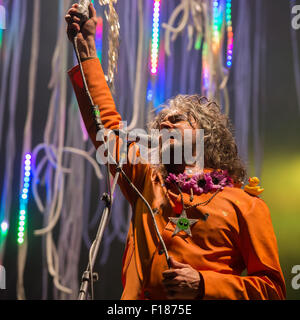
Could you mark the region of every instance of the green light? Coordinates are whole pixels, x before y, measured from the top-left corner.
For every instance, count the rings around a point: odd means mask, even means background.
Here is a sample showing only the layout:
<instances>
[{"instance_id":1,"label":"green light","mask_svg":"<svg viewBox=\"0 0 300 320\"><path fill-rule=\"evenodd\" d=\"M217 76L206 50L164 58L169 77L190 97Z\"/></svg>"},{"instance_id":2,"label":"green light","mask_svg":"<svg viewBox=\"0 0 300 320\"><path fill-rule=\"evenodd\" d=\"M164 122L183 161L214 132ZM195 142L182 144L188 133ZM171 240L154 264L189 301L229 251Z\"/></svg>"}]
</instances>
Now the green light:
<instances>
[{"instance_id":1,"label":"green light","mask_svg":"<svg viewBox=\"0 0 300 320\"><path fill-rule=\"evenodd\" d=\"M5 221L1 223L1 234L6 235L8 231L8 223Z\"/></svg>"},{"instance_id":2,"label":"green light","mask_svg":"<svg viewBox=\"0 0 300 320\"><path fill-rule=\"evenodd\" d=\"M23 244L24 240L23 238L18 238L18 240L17 240L19 244Z\"/></svg>"},{"instance_id":3,"label":"green light","mask_svg":"<svg viewBox=\"0 0 300 320\"><path fill-rule=\"evenodd\" d=\"M200 50L201 48L202 39L201 35L199 35L195 44L195 48L196 50Z\"/></svg>"}]
</instances>

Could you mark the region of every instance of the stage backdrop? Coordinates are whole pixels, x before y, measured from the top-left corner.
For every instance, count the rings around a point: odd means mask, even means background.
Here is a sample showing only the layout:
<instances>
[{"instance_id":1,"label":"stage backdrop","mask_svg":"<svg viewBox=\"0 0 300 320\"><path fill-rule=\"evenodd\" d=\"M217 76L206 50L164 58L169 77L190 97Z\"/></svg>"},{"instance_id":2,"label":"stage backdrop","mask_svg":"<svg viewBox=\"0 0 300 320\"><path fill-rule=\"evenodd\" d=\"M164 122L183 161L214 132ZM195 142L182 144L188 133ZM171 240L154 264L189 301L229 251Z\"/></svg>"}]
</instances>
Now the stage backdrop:
<instances>
[{"instance_id":1,"label":"stage backdrop","mask_svg":"<svg viewBox=\"0 0 300 320\"><path fill-rule=\"evenodd\" d=\"M230 116L234 125L240 153L248 166L249 175L258 175L265 190L262 197L269 206L278 243L280 259L286 281L288 299L300 299L300 289L292 285L292 268L300 263L300 129L300 79L299 56L300 31L292 28L292 9L300 1L272 0L209 0L189 1L169 0L119 0L115 7L120 19L119 61L115 81L114 98L118 109L130 127L143 128L164 101L177 94L201 93L216 99ZM6 12L6 29L0 29L0 186L0 264L6 268L6 291L0 291L2 299L76 299L82 274L88 262L88 251L96 233L103 206L100 195L107 190L105 170L95 162L95 150L87 137L66 72L76 64L71 45L66 38L64 16L72 2L68 0L0 0L0 5ZM95 285L95 299L119 299L122 293L121 278L121 264L131 211L118 189L109 225L105 232L95 268L101 278ZM109 66L109 28L104 12L107 8L94 1L98 13L97 48L105 73Z\"/></svg>"}]
</instances>

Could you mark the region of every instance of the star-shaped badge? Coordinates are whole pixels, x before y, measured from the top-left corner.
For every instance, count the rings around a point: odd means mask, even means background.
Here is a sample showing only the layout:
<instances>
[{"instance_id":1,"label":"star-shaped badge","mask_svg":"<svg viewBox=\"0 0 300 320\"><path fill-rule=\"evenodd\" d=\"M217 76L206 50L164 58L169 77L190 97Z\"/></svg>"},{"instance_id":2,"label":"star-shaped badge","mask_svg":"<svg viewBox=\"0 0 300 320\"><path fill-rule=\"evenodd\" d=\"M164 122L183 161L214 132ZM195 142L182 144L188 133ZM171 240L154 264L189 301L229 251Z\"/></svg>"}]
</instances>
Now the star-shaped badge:
<instances>
[{"instance_id":1,"label":"star-shaped badge","mask_svg":"<svg viewBox=\"0 0 300 320\"><path fill-rule=\"evenodd\" d=\"M179 218L169 217L169 220L175 224L176 226L175 230L172 236L174 236L181 231L183 231L189 235L191 237L192 235L190 227L198 221L200 220L196 219L188 219L185 211L184 209L182 213Z\"/></svg>"}]
</instances>

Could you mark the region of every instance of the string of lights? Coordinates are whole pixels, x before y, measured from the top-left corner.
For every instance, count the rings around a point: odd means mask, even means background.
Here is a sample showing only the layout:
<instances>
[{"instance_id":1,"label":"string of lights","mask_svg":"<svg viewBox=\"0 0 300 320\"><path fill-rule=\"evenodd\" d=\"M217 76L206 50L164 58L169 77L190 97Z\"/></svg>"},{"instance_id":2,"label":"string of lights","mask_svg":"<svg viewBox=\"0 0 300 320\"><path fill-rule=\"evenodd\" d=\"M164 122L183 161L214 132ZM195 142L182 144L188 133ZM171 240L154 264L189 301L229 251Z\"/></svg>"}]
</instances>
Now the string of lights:
<instances>
[{"instance_id":1,"label":"string of lights","mask_svg":"<svg viewBox=\"0 0 300 320\"><path fill-rule=\"evenodd\" d=\"M98 59L99 57L100 62L102 62L102 55L103 37L103 18L99 16L98 18L97 16L97 23L95 39L97 54ZM92 3L95 8L95 0L92 0Z\"/></svg>"},{"instance_id":2,"label":"string of lights","mask_svg":"<svg viewBox=\"0 0 300 320\"><path fill-rule=\"evenodd\" d=\"M209 88L209 71L208 56L209 54L208 47L207 43L204 43L203 47L202 56L202 89L203 91L202 93L204 96Z\"/></svg>"},{"instance_id":3,"label":"string of lights","mask_svg":"<svg viewBox=\"0 0 300 320\"><path fill-rule=\"evenodd\" d=\"M212 48L214 53L218 52L219 48L220 50L221 34L222 23L223 21L222 12L220 2L220 0L214 0L213 5L213 25L212 44Z\"/></svg>"},{"instance_id":4,"label":"string of lights","mask_svg":"<svg viewBox=\"0 0 300 320\"><path fill-rule=\"evenodd\" d=\"M103 36L103 18L101 17L97 17L97 23L95 40L96 44L97 56L99 59L101 63L102 61L102 54Z\"/></svg>"},{"instance_id":5,"label":"string of lights","mask_svg":"<svg viewBox=\"0 0 300 320\"><path fill-rule=\"evenodd\" d=\"M151 73L152 75L156 75L158 70L158 62L159 52L160 32L160 10L161 0L154 0L153 19L152 34L151 55Z\"/></svg>"},{"instance_id":6,"label":"string of lights","mask_svg":"<svg viewBox=\"0 0 300 320\"><path fill-rule=\"evenodd\" d=\"M3 28L5 25L5 10L3 4L3 0L0 0L0 50L2 47L3 29Z\"/></svg>"},{"instance_id":7,"label":"string of lights","mask_svg":"<svg viewBox=\"0 0 300 320\"><path fill-rule=\"evenodd\" d=\"M27 209L28 205L28 197L30 185L31 173L31 158L32 158L30 154L26 154L25 156L24 163L23 186L22 191L20 198L20 206L18 224L18 236L17 241L20 245L23 244L26 230Z\"/></svg>"},{"instance_id":8,"label":"string of lights","mask_svg":"<svg viewBox=\"0 0 300 320\"><path fill-rule=\"evenodd\" d=\"M232 23L232 0L226 0L226 15L227 35L227 59L226 64L229 69L232 65L233 52L234 38Z\"/></svg>"}]
</instances>

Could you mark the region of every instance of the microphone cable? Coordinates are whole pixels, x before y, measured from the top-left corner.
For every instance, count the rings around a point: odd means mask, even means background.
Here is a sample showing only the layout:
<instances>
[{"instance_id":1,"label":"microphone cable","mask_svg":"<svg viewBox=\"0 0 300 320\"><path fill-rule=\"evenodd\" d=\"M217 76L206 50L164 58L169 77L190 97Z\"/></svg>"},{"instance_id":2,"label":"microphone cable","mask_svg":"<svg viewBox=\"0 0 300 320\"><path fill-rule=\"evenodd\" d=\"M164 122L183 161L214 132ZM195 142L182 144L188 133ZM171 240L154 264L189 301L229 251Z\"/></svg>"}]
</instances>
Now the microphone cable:
<instances>
[{"instance_id":1,"label":"microphone cable","mask_svg":"<svg viewBox=\"0 0 300 320\"><path fill-rule=\"evenodd\" d=\"M151 215L154 225L156 233L158 237L163 248L164 254L165 254L168 266L170 269L170 260L168 252L164 241L160 233L155 219L155 215L149 203L145 198L127 175L122 168L121 161L119 165L110 153L105 141L104 141L106 152L107 150L109 160L107 162L107 172L109 192L110 199L112 200L112 188L109 177L110 177L110 160L112 160L117 172L121 173L130 186L134 191L141 199L145 204L147 208ZM78 47L78 36L74 36L73 45L82 78L85 92L88 98L90 105L92 109L97 131L98 132L105 129L104 125L103 125L99 111L99 107L94 105L94 102L90 93L86 80L83 69L82 62L79 52ZM91 297L94 301L94 291L93 284L94 280L93 275L93 269L91 261L91 253L94 248L93 246L94 242L93 243L90 250L89 259L90 275L91 293ZM111 207L110 205L109 211L111 211ZM125 146L124 141L123 144ZM113 188L115 188L114 184Z\"/></svg>"}]
</instances>

